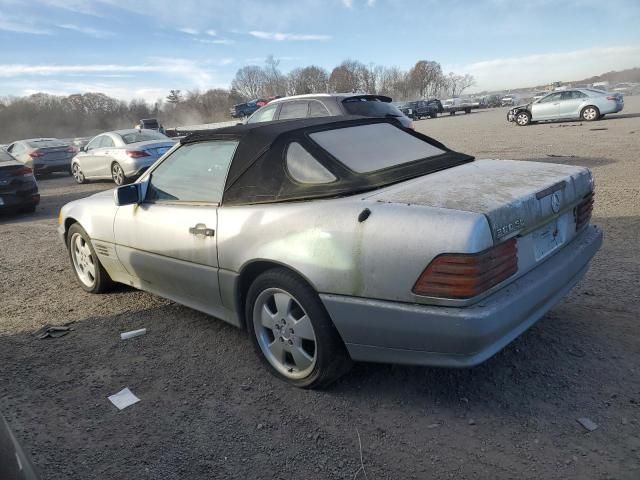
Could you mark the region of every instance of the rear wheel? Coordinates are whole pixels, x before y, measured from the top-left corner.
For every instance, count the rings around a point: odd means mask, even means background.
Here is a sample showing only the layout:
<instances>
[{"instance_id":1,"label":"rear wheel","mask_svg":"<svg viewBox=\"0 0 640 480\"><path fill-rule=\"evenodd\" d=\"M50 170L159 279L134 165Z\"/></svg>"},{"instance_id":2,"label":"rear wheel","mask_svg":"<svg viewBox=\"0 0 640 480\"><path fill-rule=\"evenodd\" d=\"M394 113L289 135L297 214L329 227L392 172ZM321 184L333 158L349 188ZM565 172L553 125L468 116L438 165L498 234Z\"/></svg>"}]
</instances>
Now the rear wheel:
<instances>
[{"instance_id":1,"label":"rear wheel","mask_svg":"<svg viewBox=\"0 0 640 480\"><path fill-rule=\"evenodd\" d=\"M520 126L525 126L530 124L531 122L531 114L527 111L521 111L515 114L515 122Z\"/></svg>"},{"instance_id":2,"label":"rear wheel","mask_svg":"<svg viewBox=\"0 0 640 480\"><path fill-rule=\"evenodd\" d=\"M588 106L584 108L583 109L581 113L581 118L586 121L594 121L599 119L600 115L600 113L597 107L593 106Z\"/></svg>"},{"instance_id":3,"label":"rear wheel","mask_svg":"<svg viewBox=\"0 0 640 480\"><path fill-rule=\"evenodd\" d=\"M351 360L339 335L329 317L316 292L305 282L296 275L285 269L272 269L258 276L249 289L245 309L248 328L254 348L265 365L277 377L295 386L303 388L320 388L328 385L347 372L351 365Z\"/></svg>"},{"instance_id":4,"label":"rear wheel","mask_svg":"<svg viewBox=\"0 0 640 480\"><path fill-rule=\"evenodd\" d=\"M111 167L112 178L115 184L120 186L126 184L128 180L121 166L116 162L114 162Z\"/></svg>"},{"instance_id":5,"label":"rear wheel","mask_svg":"<svg viewBox=\"0 0 640 480\"><path fill-rule=\"evenodd\" d=\"M92 293L102 293L112 288L113 282L100 263L88 235L80 225L76 223L71 226L67 234L67 246L69 253L72 266L77 279L81 287L86 291Z\"/></svg>"},{"instance_id":6,"label":"rear wheel","mask_svg":"<svg viewBox=\"0 0 640 480\"><path fill-rule=\"evenodd\" d=\"M465 114L467 114L471 113L471 109L465 109Z\"/></svg>"}]
</instances>

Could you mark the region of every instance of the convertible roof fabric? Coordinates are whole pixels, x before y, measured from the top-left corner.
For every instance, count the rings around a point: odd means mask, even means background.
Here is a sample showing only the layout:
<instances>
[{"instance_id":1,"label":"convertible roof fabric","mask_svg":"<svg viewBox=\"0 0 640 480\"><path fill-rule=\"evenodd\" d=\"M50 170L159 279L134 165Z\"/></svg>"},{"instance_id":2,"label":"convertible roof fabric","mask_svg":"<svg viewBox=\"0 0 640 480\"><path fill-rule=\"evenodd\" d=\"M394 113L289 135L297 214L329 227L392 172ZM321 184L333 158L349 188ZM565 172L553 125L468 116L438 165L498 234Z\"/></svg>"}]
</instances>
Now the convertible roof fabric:
<instances>
[{"instance_id":1,"label":"convertible roof fabric","mask_svg":"<svg viewBox=\"0 0 640 480\"><path fill-rule=\"evenodd\" d=\"M239 143L230 166L223 195L222 204L231 205L241 205L321 198L357 193L430 173L474 160L471 156L455 152L435 140L409 129L404 129L398 121L391 118L351 117L322 117L247 124L193 133L180 142L186 144L203 141L233 139ZM353 172L313 141L308 135L314 132L376 123L389 123L426 142L445 151L443 154L365 174ZM285 161L286 149L291 142L298 142L338 179L334 182L322 184L302 184L292 179L286 170Z\"/></svg>"}]
</instances>

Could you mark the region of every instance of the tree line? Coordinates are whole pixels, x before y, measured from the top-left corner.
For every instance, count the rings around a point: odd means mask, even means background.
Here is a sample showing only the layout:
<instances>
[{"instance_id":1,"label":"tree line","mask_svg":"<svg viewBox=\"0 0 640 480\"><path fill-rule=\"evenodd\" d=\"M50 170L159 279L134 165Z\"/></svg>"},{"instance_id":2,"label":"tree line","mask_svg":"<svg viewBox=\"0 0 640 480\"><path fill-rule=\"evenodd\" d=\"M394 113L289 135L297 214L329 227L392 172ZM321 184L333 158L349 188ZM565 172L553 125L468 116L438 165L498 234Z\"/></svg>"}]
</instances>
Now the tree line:
<instances>
[{"instance_id":1,"label":"tree line","mask_svg":"<svg viewBox=\"0 0 640 480\"><path fill-rule=\"evenodd\" d=\"M138 98L128 102L112 98L102 93L89 93L61 96L39 93L24 97L0 97L0 144L18 139L49 136L63 138L94 135L104 131L123 128L132 128L142 118L158 118L165 127L215 122L229 120L229 110L236 104L253 99L302 94L334 92L365 92L389 96L398 101L421 98L459 96L475 82L471 75L445 74L437 61L420 60L409 70L371 64L367 65L355 60L345 60L329 72L321 67L312 65L295 69L285 74L280 69L280 61L270 55L263 66L255 65L245 66L237 71L229 89L194 90L185 92L177 89L171 90L166 98L150 103Z\"/></svg>"}]
</instances>

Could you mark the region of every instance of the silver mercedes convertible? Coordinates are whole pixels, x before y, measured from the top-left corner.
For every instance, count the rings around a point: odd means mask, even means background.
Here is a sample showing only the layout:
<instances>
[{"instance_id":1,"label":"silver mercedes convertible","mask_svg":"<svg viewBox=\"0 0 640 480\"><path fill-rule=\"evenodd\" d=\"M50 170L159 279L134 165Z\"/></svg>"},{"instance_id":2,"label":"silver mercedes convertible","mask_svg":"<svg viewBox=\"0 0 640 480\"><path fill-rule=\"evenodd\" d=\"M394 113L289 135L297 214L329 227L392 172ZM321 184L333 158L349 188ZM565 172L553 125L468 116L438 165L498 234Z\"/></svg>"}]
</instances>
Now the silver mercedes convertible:
<instances>
[{"instance_id":1,"label":"silver mercedes convertible","mask_svg":"<svg viewBox=\"0 0 640 480\"><path fill-rule=\"evenodd\" d=\"M69 203L60 210L59 233L69 251L72 267L83 290L102 294L117 281L176 301L246 329L259 355L270 372L294 385L309 388L325 386L348 370L352 360L468 368L486 360L525 331L566 295L583 276L602 241L602 231L590 224L594 193L592 175L587 168L521 161L481 160L453 151L433 139L403 127L393 119L332 117L242 125L192 134L173 147L134 183Z\"/></svg>"}]
</instances>

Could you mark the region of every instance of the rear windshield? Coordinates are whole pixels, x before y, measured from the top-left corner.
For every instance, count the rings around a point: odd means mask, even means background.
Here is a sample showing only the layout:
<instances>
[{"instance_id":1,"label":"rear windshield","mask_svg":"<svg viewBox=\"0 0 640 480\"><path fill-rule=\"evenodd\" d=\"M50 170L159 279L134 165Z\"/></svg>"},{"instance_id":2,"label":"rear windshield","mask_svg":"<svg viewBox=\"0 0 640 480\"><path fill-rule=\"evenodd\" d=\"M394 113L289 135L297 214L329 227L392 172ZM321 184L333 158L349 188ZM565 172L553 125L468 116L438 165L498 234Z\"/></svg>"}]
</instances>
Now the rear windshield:
<instances>
[{"instance_id":1,"label":"rear windshield","mask_svg":"<svg viewBox=\"0 0 640 480\"><path fill-rule=\"evenodd\" d=\"M324 131L310 134L311 139L351 170L358 173L368 173L426 158L433 157L446 152L388 123L378 123Z\"/></svg>"},{"instance_id":2,"label":"rear windshield","mask_svg":"<svg viewBox=\"0 0 640 480\"><path fill-rule=\"evenodd\" d=\"M149 128L153 129L155 128L159 128L159 125L157 121L153 120L144 120L141 122L144 128Z\"/></svg>"},{"instance_id":3,"label":"rear windshield","mask_svg":"<svg viewBox=\"0 0 640 480\"><path fill-rule=\"evenodd\" d=\"M125 144L129 144L148 141L157 140L168 140L168 137L158 132L150 130L142 130L144 131L127 133L120 135L123 140Z\"/></svg>"},{"instance_id":4,"label":"rear windshield","mask_svg":"<svg viewBox=\"0 0 640 480\"><path fill-rule=\"evenodd\" d=\"M69 145L69 144L57 139L44 139L40 140L31 140L27 142L30 147L35 148L41 148L64 147Z\"/></svg>"},{"instance_id":5,"label":"rear windshield","mask_svg":"<svg viewBox=\"0 0 640 480\"><path fill-rule=\"evenodd\" d=\"M342 103L346 111L351 115L358 115L370 117L401 117L405 115L395 106L390 103L380 101L379 99L373 98L347 98Z\"/></svg>"}]
</instances>

